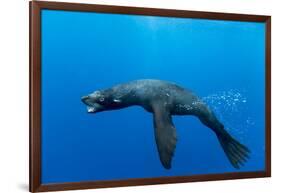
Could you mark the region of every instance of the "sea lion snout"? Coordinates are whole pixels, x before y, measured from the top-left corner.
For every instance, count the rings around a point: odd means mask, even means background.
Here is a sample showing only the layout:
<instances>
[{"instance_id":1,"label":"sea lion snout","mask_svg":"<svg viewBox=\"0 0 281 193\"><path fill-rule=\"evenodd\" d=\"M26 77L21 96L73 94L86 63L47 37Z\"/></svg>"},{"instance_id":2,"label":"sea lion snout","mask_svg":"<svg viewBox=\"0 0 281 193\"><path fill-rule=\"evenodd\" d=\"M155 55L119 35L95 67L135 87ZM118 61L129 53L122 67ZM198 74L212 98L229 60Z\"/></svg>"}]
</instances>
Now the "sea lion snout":
<instances>
[{"instance_id":1,"label":"sea lion snout","mask_svg":"<svg viewBox=\"0 0 281 193\"><path fill-rule=\"evenodd\" d=\"M89 98L88 94L87 96L82 96L81 99L83 102L88 99L89 99Z\"/></svg>"},{"instance_id":2,"label":"sea lion snout","mask_svg":"<svg viewBox=\"0 0 281 193\"><path fill-rule=\"evenodd\" d=\"M85 105L90 106L92 105L90 101L90 98L87 94L86 96L82 96L81 99L81 100Z\"/></svg>"},{"instance_id":3,"label":"sea lion snout","mask_svg":"<svg viewBox=\"0 0 281 193\"><path fill-rule=\"evenodd\" d=\"M90 103L88 102L94 103L98 101L99 99L100 97L101 99L101 95L100 91L96 91L92 93L81 97L82 102L83 102L88 105Z\"/></svg>"}]
</instances>

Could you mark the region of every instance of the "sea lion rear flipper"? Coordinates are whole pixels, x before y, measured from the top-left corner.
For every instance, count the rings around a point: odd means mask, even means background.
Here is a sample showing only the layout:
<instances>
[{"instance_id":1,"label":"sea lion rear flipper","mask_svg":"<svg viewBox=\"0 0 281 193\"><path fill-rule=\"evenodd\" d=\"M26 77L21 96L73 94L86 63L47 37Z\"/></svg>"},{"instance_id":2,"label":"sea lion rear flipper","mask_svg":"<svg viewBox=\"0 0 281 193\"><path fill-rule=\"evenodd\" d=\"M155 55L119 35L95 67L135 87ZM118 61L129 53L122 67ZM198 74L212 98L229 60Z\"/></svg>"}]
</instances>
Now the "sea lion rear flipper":
<instances>
[{"instance_id":1,"label":"sea lion rear flipper","mask_svg":"<svg viewBox=\"0 0 281 193\"><path fill-rule=\"evenodd\" d=\"M239 142L235 139L229 134L224 130L220 131L222 132L217 133L217 136L222 147L227 157L232 165L237 169L238 169L245 164L243 163L246 162L249 158L250 150L244 145Z\"/></svg>"},{"instance_id":2,"label":"sea lion rear flipper","mask_svg":"<svg viewBox=\"0 0 281 193\"><path fill-rule=\"evenodd\" d=\"M165 107L166 106L159 104L155 104L157 105L153 105L153 116L154 122L155 138L161 163L166 169L170 169L171 168L171 164L172 156L173 156L176 145L177 138L176 137L176 130L172 122L172 119L170 113Z\"/></svg>"}]
</instances>

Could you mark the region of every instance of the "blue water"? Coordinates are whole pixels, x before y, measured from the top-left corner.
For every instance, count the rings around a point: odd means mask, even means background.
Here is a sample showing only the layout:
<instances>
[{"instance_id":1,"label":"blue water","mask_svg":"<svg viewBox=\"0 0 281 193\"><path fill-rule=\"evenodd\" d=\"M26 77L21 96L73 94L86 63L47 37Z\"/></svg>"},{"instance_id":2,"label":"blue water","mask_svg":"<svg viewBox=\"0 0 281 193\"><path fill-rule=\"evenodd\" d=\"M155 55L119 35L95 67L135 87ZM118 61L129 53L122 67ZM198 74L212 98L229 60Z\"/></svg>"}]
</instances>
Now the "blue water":
<instances>
[{"instance_id":1,"label":"blue water","mask_svg":"<svg viewBox=\"0 0 281 193\"><path fill-rule=\"evenodd\" d=\"M224 21L146 16L141 16L46 10L42 10L42 17L42 184L51 183L157 177L249 171L263 171L265 167L265 113L265 83L265 63L265 23ZM151 78L172 81L195 92L199 96L212 108L218 117L232 135L251 150L251 159L239 170L233 168L227 159L213 132L208 128L200 123L196 117L189 116L173 117L174 123L177 129L178 141L171 170L164 169L159 160L153 133L152 115L146 112L140 107L132 107L120 110L89 114L79 98L96 90L107 88L119 83L145 78Z\"/></svg>"}]
</instances>

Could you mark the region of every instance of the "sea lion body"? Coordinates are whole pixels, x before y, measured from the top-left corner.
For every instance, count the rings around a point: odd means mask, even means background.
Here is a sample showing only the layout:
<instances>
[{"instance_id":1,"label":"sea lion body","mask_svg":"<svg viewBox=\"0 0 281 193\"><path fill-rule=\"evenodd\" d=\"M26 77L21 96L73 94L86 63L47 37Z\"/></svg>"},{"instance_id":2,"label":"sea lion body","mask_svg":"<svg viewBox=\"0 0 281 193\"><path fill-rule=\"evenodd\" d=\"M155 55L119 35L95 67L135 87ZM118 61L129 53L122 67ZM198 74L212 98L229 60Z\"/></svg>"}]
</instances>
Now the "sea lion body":
<instances>
[{"instance_id":1,"label":"sea lion body","mask_svg":"<svg viewBox=\"0 0 281 193\"><path fill-rule=\"evenodd\" d=\"M163 105L165 105L172 115L185 115L194 114L196 109L195 107L199 102L198 97L188 90L178 86L175 84L170 82L158 80L148 79L142 80L136 80L128 83L122 84L117 85L111 88L102 91L98 91L98 93L102 93L108 100L113 102L112 104L107 103L108 107L107 110L113 110L119 107L122 108L129 106L137 105L142 107L149 112L152 112L152 104L156 101L163 101ZM114 103L114 99L120 101L120 103Z\"/></svg>"},{"instance_id":2,"label":"sea lion body","mask_svg":"<svg viewBox=\"0 0 281 193\"><path fill-rule=\"evenodd\" d=\"M143 80L137 80L122 84L119 84L108 89L93 92L92 94L82 97L82 101L88 106L88 113L95 113L103 111L114 110L136 105L141 106L147 111L153 114L153 119L155 131L155 138L161 163L167 169L171 169L171 162L176 144L177 139L176 134L176 130L172 121L172 115L192 115L197 116L202 123L214 131L217 136L219 141L231 164L236 168L238 168L245 162L249 152L248 148L237 141L225 130L223 124L219 122L215 115L208 106L191 91L181 87L174 83L160 80L145 79Z\"/></svg>"}]
</instances>

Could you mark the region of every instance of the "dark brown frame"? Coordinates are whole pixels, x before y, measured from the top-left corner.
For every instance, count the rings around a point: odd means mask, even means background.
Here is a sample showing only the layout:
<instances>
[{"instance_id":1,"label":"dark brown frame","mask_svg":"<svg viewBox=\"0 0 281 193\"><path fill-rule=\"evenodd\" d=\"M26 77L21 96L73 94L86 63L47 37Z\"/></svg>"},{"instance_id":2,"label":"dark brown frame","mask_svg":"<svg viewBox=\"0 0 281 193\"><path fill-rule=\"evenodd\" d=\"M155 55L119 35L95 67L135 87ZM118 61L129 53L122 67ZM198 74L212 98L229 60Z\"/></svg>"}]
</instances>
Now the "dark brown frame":
<instances>
[{"instance_id":1,"label":"dark brown frame","mask_svg":"<svg viewBox=\"0 0 281 193\"><path fill-rule=\"evenodd\" d=\"M254 15L204 12L163 9L133 7L115 6L70 3L54 2L32 1L30 2L30 191L33 192L84 189L109 187L126 186L145 185L171 183L177 183L201 181L220 180L250 178L271 177L271 16ZM264 22L266 25L266 46L265 50L266 56L265 62L266 68L266 87L265 91L266 95L266 122L265 126L266 130L265 138L266 142L265 171L249 172L241 172L217 174L198 175L188 176L165 177L119 180L82 182L49 184L42 184L41 181L41 13L41 9L80 11L91 12L112 13L125 14L144 15L170 17L195 18L241 21L258 22Z\"/></svg>"}]
</instances>

